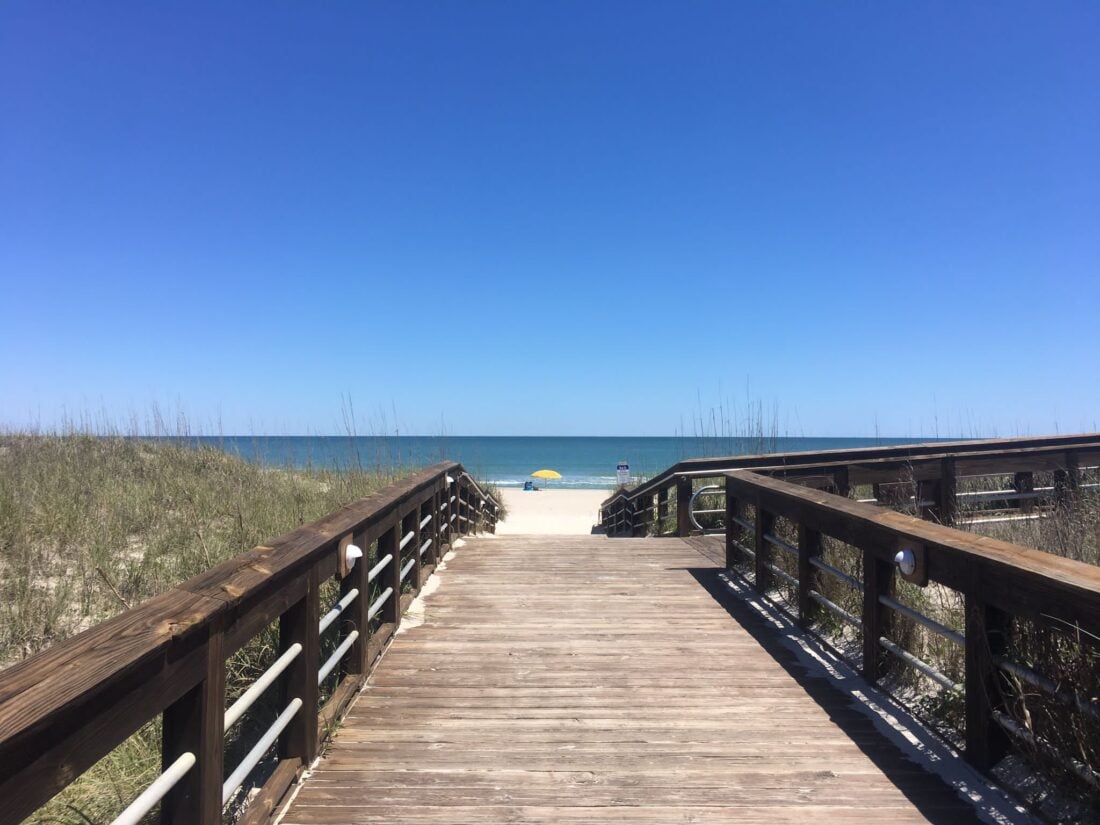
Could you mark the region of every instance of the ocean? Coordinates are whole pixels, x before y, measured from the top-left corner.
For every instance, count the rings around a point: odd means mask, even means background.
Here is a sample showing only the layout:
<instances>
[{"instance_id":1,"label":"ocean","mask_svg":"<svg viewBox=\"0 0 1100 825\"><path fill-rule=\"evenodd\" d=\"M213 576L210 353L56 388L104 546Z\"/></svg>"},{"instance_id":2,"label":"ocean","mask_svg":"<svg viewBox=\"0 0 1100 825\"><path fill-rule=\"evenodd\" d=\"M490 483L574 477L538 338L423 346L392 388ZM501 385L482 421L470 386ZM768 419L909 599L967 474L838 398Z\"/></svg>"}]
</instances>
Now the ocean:
<instances>
[{"instance_id":1,"label":"ocean","mask_svg":"<svg viewBox=\"0 0 1100 825\"><path fill-rule=\"evenodd\" d=\"M197 437L198 442L216 446L263 465L285 467L322 466L343 469L359 466L365 468L416 468L447 459L461 462L474 476L502 487L520 487L536 469L551 469L561 473L563 479L540 483L540 487L569 489L609 489L615 486L617 464L627 462L633 482L653 476L684 458L755 453L817 450L927 442L935 439L786 437L770 440L763 449L759 441L724 438L668 437L600 437L340 436Z\"/></svg>"}]
</instances>

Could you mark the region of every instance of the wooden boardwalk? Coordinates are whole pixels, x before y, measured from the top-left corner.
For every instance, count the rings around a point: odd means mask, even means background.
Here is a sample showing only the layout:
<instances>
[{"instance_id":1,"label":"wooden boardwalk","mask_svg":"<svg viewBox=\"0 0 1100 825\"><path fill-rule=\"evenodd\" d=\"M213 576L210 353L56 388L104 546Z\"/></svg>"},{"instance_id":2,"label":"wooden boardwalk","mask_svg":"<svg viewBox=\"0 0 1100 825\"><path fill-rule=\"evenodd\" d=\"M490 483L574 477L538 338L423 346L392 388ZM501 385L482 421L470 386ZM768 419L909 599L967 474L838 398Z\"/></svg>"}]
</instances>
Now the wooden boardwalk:
<instances>
[{"instance_id":1,"label":"wooden boardwalk","mask_svg":"<svg viewBox=\"0 0 1100 825\"><path fill-rule=\"evenodd\" d=\"M425 621L398 634L325 756L281 820L288 825L319 823L476 823L975 822L975 813L950 788L909 760L828 682L803 668L754 614L724 593L713 561L696 545L680 539L525 536L472 538L447 562L438 591L426 597Z\"/></svg>"}]
</instances>

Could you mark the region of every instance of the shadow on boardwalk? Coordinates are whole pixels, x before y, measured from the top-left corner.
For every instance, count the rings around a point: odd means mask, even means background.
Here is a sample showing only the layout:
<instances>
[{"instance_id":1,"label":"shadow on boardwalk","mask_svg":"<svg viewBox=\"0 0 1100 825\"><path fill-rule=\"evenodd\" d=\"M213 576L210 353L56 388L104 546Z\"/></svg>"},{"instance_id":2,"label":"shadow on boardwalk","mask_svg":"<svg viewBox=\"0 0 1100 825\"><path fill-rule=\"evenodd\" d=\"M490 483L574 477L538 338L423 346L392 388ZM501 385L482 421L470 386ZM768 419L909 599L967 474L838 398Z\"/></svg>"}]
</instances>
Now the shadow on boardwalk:
<instances>
[{"instance_id":1,"label":"shadow on boardwalk","mask_svg":"<svg viewBox=\"0 0 1100 825\"><path fill-rule=\"evenodd\" d=\"M676 538L610 540L599 536L498 536L471 540L448 559L438 587L422 604L422 619L396 637L336 737L283 819L284 825L400 822L419 825L508 823L514 825L611 822L641 825L744 823L848 823L861 821L959 823L980 821L970 803L899 748L896 737L862 712L856 697L860 679L839 690L823 667L821 675L746 603L739 600L693 545Z\"/></svg>"},{"instance_id":2,"label":"shadow on boardwalk","mask_svg":"<svg viewBox=\"0 0 1100 825\"><path fill-rule=\"evenodd\" d=\"M957 791L919 761L919 755L912 748L907 752L884 736L867 709L825 675L822 666L812 667L801 662L786 635L731 589L719 567L701 567L686 569L711 596L784 670L874 764L930 823L976 823L984 821L973 808L962 801ZM716 561L712 548L698 547L695 542L690 542L706 557ZM869 686L860 678L860 686L865 692Z\"/></svg>"}]
</instances>

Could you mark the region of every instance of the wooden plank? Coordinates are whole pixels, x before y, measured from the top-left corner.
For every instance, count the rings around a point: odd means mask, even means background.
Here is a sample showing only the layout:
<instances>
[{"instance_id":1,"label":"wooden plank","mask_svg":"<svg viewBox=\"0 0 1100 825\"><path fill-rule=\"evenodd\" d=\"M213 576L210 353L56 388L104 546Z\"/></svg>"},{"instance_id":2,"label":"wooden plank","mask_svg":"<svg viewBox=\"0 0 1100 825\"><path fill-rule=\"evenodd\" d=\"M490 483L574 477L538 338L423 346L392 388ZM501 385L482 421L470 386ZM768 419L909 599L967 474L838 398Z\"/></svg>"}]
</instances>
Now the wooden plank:
<instances>
[{"instance_id":1,"label":"wooden plank","mask_svg":"<svg viewBox=\"0 0 1100 825\"><path fill-rule=\"evenodd\" d=\"M297 779L302 766L299 759L281 759L275 769L245 810L237 825L266 825L278 809L287 792Z\"/></svg>"},{"instance_id":2,"label":"wooden plank","mask_svg":"<svg viewBox=\"0 0 1100 825\"><path fill-rule=\"evenodd\" d=\"M0 672L0 786L7 812L27 814L166 708L166 759L201 734L203 748L216 748L209 735L215 714L206 710L219 686L203 659L211 634L217 634L218 655L224 659L276 619L307 605L315 613L316 580L335 574L339 541L354 531L364 546L395 521L399 507L415 506L436 492L448 471L459 475L462 466L449 461L412 475L376 493L217 566L127 612ZM192 777L209 777L220 752L199 755L199 763L164 807L177 820L199 821L210 816L209 811L193 811ZM312 729L317 700L303 681L301 694ZM362 668L363 650L351 652L352 667ZM316 657L316 644L308 643L302 661ZM344 624L357 625L354 608ZM297 663L287 673L301 669Z\"/></svg>"},{"instance_id":3,"label":"wooden plank","mask_svg":"<svg viewBox=\"0 0 1100 825\"><path fill-rule=\"evenodd\" d=\"M439 589L424 599L423 624L403 628L354 704L328 750L281 820L289 825L359 822L632 822L851 821L880 817L885 821L977 821L968 803L882 738L857 701L760 644L768 626L750 610L722 601L711 556L722 562L721 538L509 537L469 538L448 562Z\"/></svg>"}]
</instances>

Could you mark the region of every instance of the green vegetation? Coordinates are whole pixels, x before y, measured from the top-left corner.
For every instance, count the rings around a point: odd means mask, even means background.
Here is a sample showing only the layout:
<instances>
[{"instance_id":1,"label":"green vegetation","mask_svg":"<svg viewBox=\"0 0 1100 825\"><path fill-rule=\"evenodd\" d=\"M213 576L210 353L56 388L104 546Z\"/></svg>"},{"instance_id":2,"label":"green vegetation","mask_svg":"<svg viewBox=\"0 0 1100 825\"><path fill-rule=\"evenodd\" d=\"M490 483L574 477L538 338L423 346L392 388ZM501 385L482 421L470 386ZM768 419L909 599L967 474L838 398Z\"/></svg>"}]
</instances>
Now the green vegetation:
<instances>
[{"instance_id":1,"label":"green vegetation","mask_svg":"<svg viewBox=\"0 0 1100 825\"><path fill-rule=\"evenodd\" d=\"M387 485L397 474L377 472L263 468L213 448L189 446L186 441L147 440L74 434L63 436L8 436L0 440L0 663L12 663L122 611L218 563Z\"/></svg>"},{"instance_id":2,"label":"green vegetation","mask_svg":"<svg viewBox=\"0 0 1100 825\"><path fill-rule=\"evenodd\" d=\"M0 437L0 666L18 661L133 606L210 567L377 490L405 473L398 470L267 469L210 447L197 447L187 439L146 439L73 433L64 435L13 434ZM147 724L39 811L31 823L107 823L155 778L160 768L160 720ZM275 657L277 631L272 625L227 661L227 700L237 697ZM234 765L278 711L265 700L258 702L227 739L226 765ZM323 599L334 600L335 584L327 581ZM322 646L335 644L327 635Z\"/></svg>"}]
</instances>

